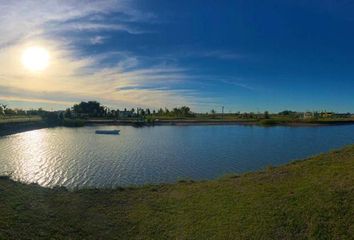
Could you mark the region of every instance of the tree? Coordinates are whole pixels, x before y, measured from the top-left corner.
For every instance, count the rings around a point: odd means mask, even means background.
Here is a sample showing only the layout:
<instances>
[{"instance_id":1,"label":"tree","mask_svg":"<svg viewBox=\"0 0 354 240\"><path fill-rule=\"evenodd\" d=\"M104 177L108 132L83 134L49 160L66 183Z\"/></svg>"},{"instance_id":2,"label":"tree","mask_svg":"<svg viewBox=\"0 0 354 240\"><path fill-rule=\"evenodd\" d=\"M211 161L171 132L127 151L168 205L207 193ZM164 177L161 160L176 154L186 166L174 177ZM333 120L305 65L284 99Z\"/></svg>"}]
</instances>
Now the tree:
<instances>
[{"instance_id":1,"label":"tree","mask_svg":"<svg viewBox=\"0 0 354 240\"><path fill-rule=\"evenodd\" d=\"M264 117L265 119L269 119L270 118L269 113L270 112L266 111L264 113Z\"/></svg>"},{"instance_id":2,"label":"tree","mask_svg":"<svg viewBox=\"0 0 354 240\"><path fill-rule=\"evenodd\" d=\"M179 117L180 115L180 109L176 108L173 108L172 112L174 116L175 116Z\"/></svg>"},{"instance_id":3,"label":"tree","mask_svg":"<svg viewBox=\"0 0 354 240\"><path fill-rule=\"evenodd\" d=\"M3 114L4 115L8 114L13 115L11 114L16 114L16 111L12 109L6 107L8 106L4 104L1 104L1 107L2 111L0 110Z\"/></svg>"},{"instance_id":4,"label":"tree","mask_svg":"<svg viewBox=\"0 0 354 240\"><path fill-rule=\"evenodd\" d=\"M216 112L213 108L211 111L211 112L213 119L215 116Z\"/></svg>"},{"instance_id":5,"label":"tree","mask_svg":"<svg viewBox=\"0 0 354 240\"><path fill-rule=\"evenodd\" d=\"M285 110L283 111L278 113L278 115L292 117L294 117L298 114L296 113L298 112L289 110Z\"/></svg>"},{"instance_id":6,"label":"tree","mask_svg":"<svg viewBox=\"0 0 354 240\"><path fill-rule=\"evenodd\" d=\"M4 112L5 112L6 108L7 110L7 105L3 104L1 104L1 106Z\"/></svg>"},{"instance_id":7,"label":"tree","mask_svg":"<svg viewBox=\"0 0 354 240\"><path fill-rule=\"evenodd\" d=\"M187 116L191 115L191 111L189 107L185 106L182 106L180 110L180 111L182 115L183 116Z\"/></svg>"},{"instance_id":8,"label":"tree","mask_svg":"<svg viewBox=\"0 0 354 240\"><path fill-rule=\"evenodd\" d=\"M64 117L67 118L71 118L72 117L72 113L70 108L67 108L64 114Z\"/></svg>"},{"instance_id":9,"label":"tree","mask_svg":"<svg viewBox=\"0 0 354 240\"><path fill-rule=\"evenodd\" d=\"M87 115L91 117L104 116L107 114L107 109L98 102L94 101L90 101L88 102L82 102L79 104L75 104L72 109L75 113L80 115L81 114Z\"/></svg>"},{"instance_id":10,"label":"tree","mask_svg":"<svg viewBox=\"0 0 354 240\"><path fill-rule=\"evenodd\" d=\"M10 108L6 108L4 111L6 115L15 115L16 113L16 111Z\"/></svg>"},{"instance_id":11,"label":"tree","mask_svg":"<svg viewBox=\"0 0 354 240\"><path fill-rule=\"evenodd\" d=\"M164 110L161 108L160 108L157 113L157 115L162 116L164 114Z\"/></svg>"},{"instance_id":12,"label":"tree","mask_svg":"<svg viewBox=\"0 0 354 240\"><path fill-rule=\"evenodd\" d=\"M16 113L19 115L26 115L27 113L25 110L21 109L15 109Z\"/></svg>"},{"instance_id":13,"label":"tree","mask_svg":"<svg viewBox=\"0 0 354 240\"><path fill-rule=\"evenodd\" d=\"M170 113L169 109L165 107L165 112L164 110L165 114L164 112L165 115L169 115Z\"/></svg>"},{"instance_id":14,"label":"tree","mask_svg":"<svg viewBox=\"0 0 354 240\"><path fill-rule=\"evenodd\" d=\"M64 120L64 113L62 112L61 111L58 117L59 120L62 121Z\"/></svg>"},{"instance_id":15,"label":"tree","mask_svg":"<svg viewBox=\"0 0 354 240\"><path fill-rule=\"evenodd\" d=\"M60 118L58 114L53 112L46 112L43 116L46 122L51 125L55 125L59 123L61 119Z\"/></svg>"}]
</instances>

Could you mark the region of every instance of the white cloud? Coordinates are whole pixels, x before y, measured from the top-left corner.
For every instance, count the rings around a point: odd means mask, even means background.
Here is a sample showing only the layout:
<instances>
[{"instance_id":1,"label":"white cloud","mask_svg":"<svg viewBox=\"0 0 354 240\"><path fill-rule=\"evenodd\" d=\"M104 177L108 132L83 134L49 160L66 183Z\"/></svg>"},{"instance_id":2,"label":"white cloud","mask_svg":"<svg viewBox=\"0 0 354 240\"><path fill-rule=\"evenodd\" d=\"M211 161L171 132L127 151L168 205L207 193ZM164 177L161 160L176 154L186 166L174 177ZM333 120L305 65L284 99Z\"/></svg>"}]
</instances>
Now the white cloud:
<instances>
[{"instance_id":1,"label":"white cloud","mask_svg":"<svg viewBox=\"0 0 354 240\"><path fill-rule=\"evenodd\" d=\"M117 64L109 67L97 67L105 57L101 55L79 58L72 53L71 46L53 41L33 40L49 50L51 61L48 69L39 74L32 73L23 68L19 59L23 51L30 43L20 43L14 46L3 48L0 52L0 93L1 99L32 102L60 103L70 105L76 101L95 99L112 106L123 106L132 107L136 106L163 107L172 107L178 105L185 105L200 101L196 92L186 89L175 90L167 87L174 83L183 83L188 77L185 69L173 66L153 66L143 67L138 57L126 53L118 52L113 53L108 57L118 56ZM138 86L125 91L118 91L119 88L126 88L132 86Z\"/></svg>"},{"instance_id":2,"label":"white cloud","mask_svg":"<svg viewBox=\"0 0 354 240\"><path fill-rule=\"evenodd\" d=\"M91 38L90 37L90 42L92 45L96 45L103 44L105 40L106 38L107 40L107 37L101 36L95 36Z\"/></svg>"},{"instance_id":3,"label":"white cloud","mask_svg":"<svg viewBox=\"0 0 354 240\"><path fill-rule=\"evenodd\" d=\"M83 30L105 29L110 30L129 30L128 26L116 24L106 24L92 21L92 17L101 14L106 14L114 12L121 12L133 19L143 21L145 15L137 10L131 8L128 1L111 0L99 1L91 1L89 2L81 0L75 1L58 1L36 0L28 0L16 1L0 0L0 27L1 31L0 40L0 46L11 44L19 40L29 38L40 35L45 32L65 26L68 28L75 28ZM77 24L68 22L72 20L80 20ZM50 29L46 29L46 24L50 24ZM137 30L132 29L132 32L137 32ZM64 26L60 24L65 23Z\"/></svg>"},{"instance_id":4,"label":"white cloud","mask_svg":"<svg viewBox=\"0 0 354 240\"><path fill-rule=\"evenodd\" d=\"M95 99L112 106L131 107L137 106L162 107L173 107L177 105L191 105L204 102L197 92L181 87L174 89L170 85L182 85L189 78L187 70L176 66L172 66L155 62L148 62L144 59L128 52L113 52L88 56L83 56L74 45L79 43L71 40L70 35L65 38L51 36L52 33L71 31L95 32L104 30L125 31L135 35L144 32L127 25L135 21L151 20L155 17L148 13L143 13L131 8L127 1L110 0L102 1L80 1L56 1L38 0L8 1L0 0L0 27L1 31L0 40L0 100L14 101L55 103L68 106L77 101ZM20 62L21 54L25 48L32 45L39 45L47 49L50 54L50 63L48 69L40 73L34 74L23 68ZM104 16L113 12L120 12L127 16L125 23L104 23ZM88 40L94 45L105 43L106 36L97 35ZM107 59L114 63L107 66L102 63ZM122 92L116 89L127 89Z\"/></svg>"}]
</instances>

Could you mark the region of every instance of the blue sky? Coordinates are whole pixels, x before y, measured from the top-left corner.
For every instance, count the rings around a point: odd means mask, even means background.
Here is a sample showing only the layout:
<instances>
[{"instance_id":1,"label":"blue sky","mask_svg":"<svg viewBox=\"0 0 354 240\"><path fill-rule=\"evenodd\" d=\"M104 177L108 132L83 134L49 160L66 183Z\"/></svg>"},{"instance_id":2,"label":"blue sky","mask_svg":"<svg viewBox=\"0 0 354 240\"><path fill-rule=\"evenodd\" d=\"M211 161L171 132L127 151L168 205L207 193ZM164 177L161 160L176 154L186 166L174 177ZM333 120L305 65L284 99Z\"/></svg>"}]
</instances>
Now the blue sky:
<instances>
[{"instance_id":1,"label":"blue sky","mask_svg":"<svg viewBox=\"0 0 354 240\"><path fill-rule=\"evenodd\" d=\"M227 111L270 111L275 112L287 109L302 111L323 110L345 112L354 111L354 1L340 0L306 1L302 0L236 1L187 0L171 1L158 0L140 1L4 1L0 0L0 26L4 34L0 37L0 63L3 67L0 71L0 101L15 107L29 108L42 106L48 109L59 109L69 106L78 101L95 99L113 108L136 107L170 107L189 105L195 111L220 110L223 105ZM33 73L23 70L16 60L24 49L34 45L48 49L51 59L48 69L40 73Z\"/></svg>"}]
</instances>

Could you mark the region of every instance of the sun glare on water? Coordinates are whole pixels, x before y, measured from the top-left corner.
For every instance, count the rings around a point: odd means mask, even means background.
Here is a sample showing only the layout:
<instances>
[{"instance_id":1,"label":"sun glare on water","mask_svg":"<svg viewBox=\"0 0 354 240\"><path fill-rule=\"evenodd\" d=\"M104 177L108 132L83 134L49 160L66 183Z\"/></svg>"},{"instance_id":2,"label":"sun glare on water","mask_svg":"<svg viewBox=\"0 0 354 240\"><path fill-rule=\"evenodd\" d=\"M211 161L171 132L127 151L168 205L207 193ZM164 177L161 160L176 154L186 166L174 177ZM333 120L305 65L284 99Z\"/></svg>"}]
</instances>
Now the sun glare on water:
<instances>
[{"instance_id":1,"label":"sun glare on water","mask_svg":"<svg viewBox=\"0 0 354 240\"><path fill-rule=\"evenodd\" d=\"M49 63L49 55L48 51L44 48L35 46L36 47L30 47L24 50L24 51L22 55L22 63L24 67L31 71L36 72L42 71L46 69L48 67Z\"/></svg>"}]
</instances>

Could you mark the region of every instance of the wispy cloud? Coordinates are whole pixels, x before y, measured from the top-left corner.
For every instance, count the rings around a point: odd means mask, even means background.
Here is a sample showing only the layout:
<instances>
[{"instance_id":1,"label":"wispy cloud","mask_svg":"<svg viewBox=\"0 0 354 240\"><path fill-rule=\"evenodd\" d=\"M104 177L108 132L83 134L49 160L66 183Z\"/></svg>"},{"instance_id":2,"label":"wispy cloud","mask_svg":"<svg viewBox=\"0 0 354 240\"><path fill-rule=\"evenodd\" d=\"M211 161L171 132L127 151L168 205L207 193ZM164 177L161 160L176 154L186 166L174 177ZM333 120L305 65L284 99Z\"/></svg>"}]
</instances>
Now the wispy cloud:
<instances>
[{"instance_id":1,"label":"wispy cloud","mask_svg":"<svg viewBox=\"0 0 354 240\"><path fill-rule=\"evenodd\" d=\"M187 89L172 89L172 85L177 83L182 84L188 77L186 70L176 66L148 65L138 57L126 52L113 52L106 57L100 54L81 57L72 54L71 46L53 41L43 41L39 43L47 47L51 54L52 61L48 69L42 74L33 74L25 70L19 63L19 56L27 44L19 44L15 46L4 48L0 53L0 91L1 99L35 102L43 101L49 103L56 102L69 105L74 102L85 100L95 99L114 106L128 106L171 107L177 105L186 105L203 101L195 91ZM115 59L116 63L110 66L98 67L107 57Z\"/></svg>"},{"instance_id":2,"label":"wispy cloud","mask_svg":"<svg viewBox=\"0 0 354 240\"><path fill-rule=\"evenodd\" d=\"M150 80L163 86L165 81L171 81L176 71L171 68L158 69L155 65L143 67L137 57L127 53L108 53L85 56L81 56L68 38L62 39L58 37L51 39L51 33L66 32L75 30L84 32L123 31L133 34L138 34L142 32L131 25L135 22L150 20L154 18L152 14L140 12L136 9L132 9L127 1L110 0L106 1L91 1L89 5L84 1L59 1L30 0L26 1L1 1L0 18L0 27L2 31L0 38L0 88L2 99L14 99L26 101L37 101L70 103L85 99L99 99L107 103L131 105L167 105L178 102L185 103L189 97L182 97L183 93L161 88L150 88L144 87ZM24 69L19 62L22 50L32 44L40 44L49 49L51 57L51 63L47 71L39 75L33 75ZM111 13L120 13L124 17L124 21L112 23L104 21L105 16ZM103 44L106 38L101 35L96 35L89 40L92 45ZM132 86L133 85L141 87L122 92L115 91L120 87ZM111 64L106 67L102 62L109 57Z\"/></svg>"},{"instance_id":3,"label":"wispy cloud","mask_svg":"<svg viewBox=\"0 0 354 240\"><path fill-rule=\"evenodd\" d=\"M244 81L237 80L233 79L229 80L231 79L221 79L220 82L222 82L222 83L238 87L246 89L251 91L256 90L256 88L246 83L244 83Z\"/></svg>"},{"instance_id":4,"label":"wispy cloud","mask_svg":"<svg viewBox=\"0 0 354 240\"><path fill-rule=\"evenodd\" d=\"M152 32L143 28L137 23L146 22L156 23L157 18L154 14L140 11L131 7L130 1L109 0L103 1L90 1L90 5L84 0L72 1L56 1L36 0L10 1L0 0L0 27L1 31L0 40L0 100L15 101L58 103L65 105L70 105L76 101L95 99L112 106L173 107L177 105L203 106L216 102L213 98L201 95L199 90L187 87L191 84L202 84L207 78L194 73L189 68L179 66L178 61L167 61L164 54L152 57L139 55L135 52L113 50L100 52L81 52L80 47L84 41L93 48L106 43L110 39L109 34L113 31L125 32L132 36ZM20 62L20 58L23 50L30 45L41 45L48 49L51 61L48 69L42 73L34 74L24 69ZM231 60L242 58L239 54L226 51L216 50L189 53L191 57L195 56ZM248 88L248 86L239 84L240 87Z\"/></svg>"},{"instance_id":5,"label":"wispy cloud","mask_svg":"<svg viewBox=\"0 0 354 240\"><path fill-rule=\"evenodd\" d=\"M68 22L59 24L55 22L56 23L49 24L45 27L51 29L50 31L58 34L62 33L79 31L92 32L106 32L119 31L126 32L130 34L140 34L149 33L149 31L139 29L139 28L131 26L126 24L116 23L112 24L108 23L92 22L83 22L79 21L81 22ZM54 27L49 27L52 26Z\"/></svg>"},{"instance_id":6,"label":"wispy cloud","mask_svg":"<svg viewBox=\"0 0 354 240\"><path fill-rule=\"evenodd\" d=\"M0 46L11 44L19 40L30 37L34 35L40 35L48 31L65 26L63 30L67 29L96 30L101 29L112 30L122 30L129 31L129 26L122 24L103 23L94 19L99 20L98 16L116 12L123 13L132 21L143 21L152 17L131 8L128 1L111 0L99 1L90 1L90 3L81 0L75 1L57 1L35 0L14 1L0 0L0 26L2 33L0 36ZM136 32L137 30L132 29L132 32Z\"/></svg>"},{"instance_id":7,"label":"wispy cloud","mask_svg":"<svg viewBox=\"0 0 354 240\"><path fill-rule=\"evenodd\" d=\"M201 57L205 57L221 59L226 60L235 60L244 59L245 57L246 56L238 53L237 53L229 51L221 50L212 50L210 51L204 51L199 54Z\"/></svg>"},{"instance_id":8,"label":"wispy cloud","mask_svg":"<svg viewBox=\"0 0 354 240\"><path fill-rule=\"evenodd\" d=\"M230 50L218 49L191 49L185 46L186 50L181 50L174 52L165 55L166 58L174 58L178 57L183 58L207 58L219 60L241 60L250 59L250 56L246 55L246 54ZM183 45L181 48L184 49Z\"/></svg>"},{"instance_id":9,"label":"wispy cloud","mask_svg":"<svg viewBox=\"0 0 354 240\"><path fill-rule=\"evenodd\" d=\"M96 45L103 44L105 40L106 38L107 40L107 37L101 36L97 35L99 36L95 36L90 38L90 42L92 45Z\"/></svg>"}]
</instances>

